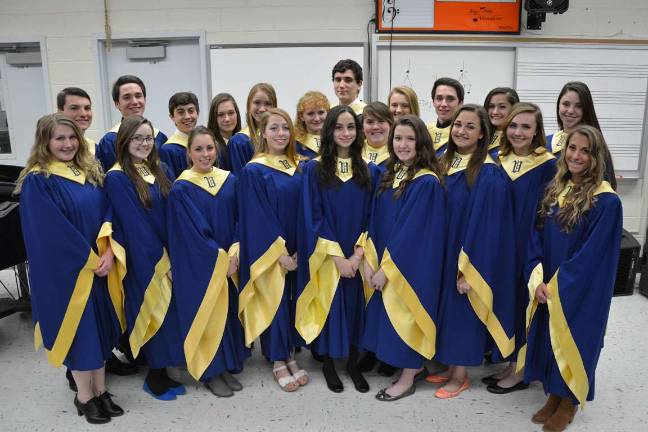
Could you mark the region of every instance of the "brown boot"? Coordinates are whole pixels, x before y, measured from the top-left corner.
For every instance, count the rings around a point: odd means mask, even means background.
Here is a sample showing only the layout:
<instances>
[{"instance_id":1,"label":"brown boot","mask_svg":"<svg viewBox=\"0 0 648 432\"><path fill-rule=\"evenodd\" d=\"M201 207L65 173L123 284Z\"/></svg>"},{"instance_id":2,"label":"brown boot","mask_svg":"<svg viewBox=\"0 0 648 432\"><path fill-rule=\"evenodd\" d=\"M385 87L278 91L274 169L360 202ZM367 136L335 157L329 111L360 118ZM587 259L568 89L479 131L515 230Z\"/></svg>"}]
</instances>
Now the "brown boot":
<instances>
[{"instance_id":1,"label":"brown boot","mask_svg":"<svg viewBox=\"0 0 648 432\"><path fill-rule=\"evenodd\" d=\"M565 430L567 426L571 423L575 415L577 408L572 402L570 398L562 398L556 412L544 423L543 431L550 432L560 432Z\"/></svg>"},{"instance_id":2,"label":"brown boot","mask_svg":"<svg viewBox=\"0 0 648 432\"><path fill-rule=\"evenodd\" d=\"M560 404L561 398L558 396L550 394L544 406L538 411L532 417L531 421L536 424L544 424L555 412Z\"/></svg>"}]
</instances>

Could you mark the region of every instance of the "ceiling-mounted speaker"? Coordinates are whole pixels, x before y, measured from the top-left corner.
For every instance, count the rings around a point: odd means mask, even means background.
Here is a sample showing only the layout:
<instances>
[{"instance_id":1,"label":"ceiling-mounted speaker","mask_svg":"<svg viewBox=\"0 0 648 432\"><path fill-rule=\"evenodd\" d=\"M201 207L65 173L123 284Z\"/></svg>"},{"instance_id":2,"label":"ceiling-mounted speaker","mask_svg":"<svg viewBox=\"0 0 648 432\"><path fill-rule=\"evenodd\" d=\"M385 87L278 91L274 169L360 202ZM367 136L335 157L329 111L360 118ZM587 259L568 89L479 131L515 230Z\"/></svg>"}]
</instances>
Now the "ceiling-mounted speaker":
<instances>
[{"instance_id":1,"label":"ceiling-mounted speaker","mask_svg":"<svg viewBox=\"0 0 648 432\"><path fill-rule=\"evenodd\" d=\"M538 13L548 13L561 14L568 10L569 6L569 0L525 0L524 6L526 11L531 14Z\"/></svg>"}]
</instances>

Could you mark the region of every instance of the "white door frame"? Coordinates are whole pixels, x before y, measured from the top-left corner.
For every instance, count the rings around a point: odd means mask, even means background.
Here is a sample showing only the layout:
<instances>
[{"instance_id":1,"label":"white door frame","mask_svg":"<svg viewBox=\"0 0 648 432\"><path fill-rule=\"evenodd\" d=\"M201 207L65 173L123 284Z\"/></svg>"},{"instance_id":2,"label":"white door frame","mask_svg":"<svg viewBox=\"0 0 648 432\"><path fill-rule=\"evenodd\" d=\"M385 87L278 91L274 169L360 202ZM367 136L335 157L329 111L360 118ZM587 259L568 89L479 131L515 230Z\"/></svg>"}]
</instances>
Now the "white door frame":
<instances>
[{"instance_id":1,"label":"white door frame","mask_svg":"<svg viewBox=\"0 0 648 432\"><path fill-rule=\"evenodd\" d=\"M200 55L200 69L201 85L204 90L201 94L197 95L201 107L208 107L211 100L211 92L210 83L208 79L208 46L206 42L206 32L171 32L145 32L141 33L129 32L116 33L112 34L111 40L121 42L134 39L140 40L144 40L148 39L155 40L163 39L167 40L182 39L198 39ZM105 41L106 41L105 33L98 33L93 35L93 46L94 56L97 60L97 84L99 87L97 94L102 111L103 130L107 130L112 126L110 114L113 104L110 87L112 83L108 83L107 70Z\"/></svg>"}]
</instances>

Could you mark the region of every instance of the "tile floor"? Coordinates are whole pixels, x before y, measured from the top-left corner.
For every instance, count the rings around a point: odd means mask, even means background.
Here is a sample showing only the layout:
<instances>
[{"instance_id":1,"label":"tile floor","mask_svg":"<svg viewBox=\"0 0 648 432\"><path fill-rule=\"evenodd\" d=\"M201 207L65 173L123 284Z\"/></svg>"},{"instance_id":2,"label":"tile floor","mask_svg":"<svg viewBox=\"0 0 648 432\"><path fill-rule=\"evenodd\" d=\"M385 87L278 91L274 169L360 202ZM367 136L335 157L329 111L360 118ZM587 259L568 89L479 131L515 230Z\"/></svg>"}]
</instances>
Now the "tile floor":
<instances>
[{"instance_id":1,"label":"tile floor","mask_svg":"<svg viewBox=\"0 0 648 432\"><path fill-rule=\"evenodd\" d=\"M133 377L108 376L108 385L116 400L127 412L107 425L92 426L76 415L72 402L74 395L67 387L63 370L57 370L48 365L44 353L33 351L31 316L23 314L0 319L0 431L80 431L84 430L127 431L301 431L466 431L540 431L540 427L531 423L529 418L546 400L539 384L535 383L528 390L499 396L488 393L479 378L496 371L498 366L471 368L472 388L453 400L441 401L434 397L435 385L421 383L413 396L394 403L380 403L373 395L390 380L369 373L370 393L362 394L355 391L349 378L339 370L346 389L342 394L334 394L327 389L318 363L306 352L298 353L298 359L311 375L311 383L292 394L281 392L272 378L270 368L257 349L239 378L245 388L232 398L222 399L213 396L206 388L196 385L184 371L174 370L172 375L187 384L188 394L172 402L157 401L140 390L145 372ZM631 297L618 297L613 300L607 336L597 372L596 399L578 414L568 431L648 431L648 299L635 292ZM0 271L0 278L6 281L6 273Z\"/></svg>"}]
</instances>

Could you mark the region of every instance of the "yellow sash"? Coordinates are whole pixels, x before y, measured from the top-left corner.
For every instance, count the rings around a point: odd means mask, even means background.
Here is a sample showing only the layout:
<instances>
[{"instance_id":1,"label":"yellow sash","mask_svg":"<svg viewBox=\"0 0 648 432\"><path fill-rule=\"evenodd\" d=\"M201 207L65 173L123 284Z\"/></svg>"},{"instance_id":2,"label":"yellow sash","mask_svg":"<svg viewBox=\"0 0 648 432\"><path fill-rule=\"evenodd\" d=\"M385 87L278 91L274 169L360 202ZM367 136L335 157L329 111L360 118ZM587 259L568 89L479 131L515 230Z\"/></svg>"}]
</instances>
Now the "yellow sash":
<instances>
[{"instance_id":1,"label":"yellow sash","mask_svg":"<svg viewBox=\"0 0 648 432\"><path fill-rule=\"evenodd\" d=\"M492 150L499 147L503 133L503 131L497 130L496 130L491 138L490 145L489 143L488 150Z\"/></svg>"},{"instance_id":2,"label":"yellow sash","mask_svg":"<svg viewBox=\"0 0 648 432\"><path fill-rule=\"evenodd\" d=\"M183 180L191 182L212 195L212 196L216 196L216 195L225 182L230 172L213 167L211 173L201 173L196 171L192 168L184 171L178 177L175 181Z\"/></svg>"},{"instance_id":3,"label":"yellow sash","mask_svg":"<svg viewBox=\"0 0 648 432\"><path fill-rule=\"evenodd\" d=\"M176 132L170 137L168 139L165 143L166 144L176 144L181 146L185 148L187 148L188 144L188 135L178 132Z\"/></svg>"},{"instance_id":4,"label":"yellow sash","mask_svg":"<svg viewBox=\"0 0 648 432\"><path fill-rule=\"evenodd\" d=\"M444 145L449 141L451 125L443 128L437 127L436 123L430 123L427 127L430 134L435 151L437 151Z\"/></svg>"},{"instance_id":5,"label":"yellow sash","mask_svg":"<svg viewBox=\"0 0 648 432\"><path fill-rule=\"evenodd\" d=\"M289 175L293 176L296 170L296 163L292 161L285 155L277 156L265 153L262 153L253 158L249 163L258 163Z\"/></svg>"},{"instance_id":6,"label":"yellow sash","mask_svg":"<svg viewBox=\"0 0 648 432\"><path fill-rule=\"evenodd\" d=\"M389 158L388 146L386 145L377 148L370 145L366 139L365 144L363 148L363 158L368 162L372 162L376 164L380 164Z\"/></svg>"},{"instance_id":7,"label":"yellow sash","mask_svg":"<svg viewBox=\"0 0 648 432\"><path fill-rule=\"evenodd\" d=\"M566 142L566 139L568 134L563 131L559 131L555 133L554 133L552 137L551 146L551 153L555 154L560 152L564 146Z\"/></svg>"},{"instance_id":8,"label":"yellow sash","mask_svg":"<svg viewBox=\"0 0 648 432\"><path fill-rule=\"evenodd\" d=\"M542 153L532 153L526 156L519 156L512 152L504 156L500 155L499 157L501 165L512 180L516 180L532 170L542 165L546 162L556 158L551 153L541 149Z\"/></svg>"}]
</instances>

